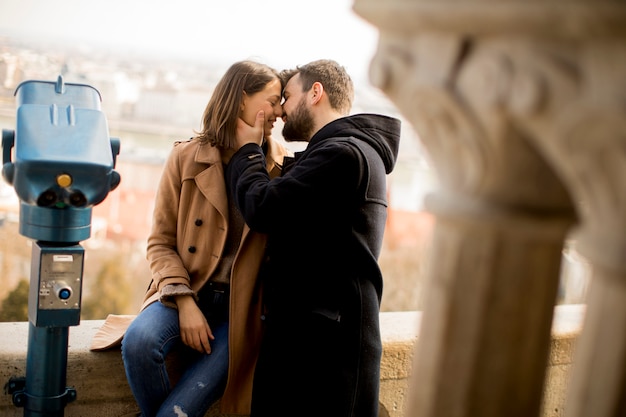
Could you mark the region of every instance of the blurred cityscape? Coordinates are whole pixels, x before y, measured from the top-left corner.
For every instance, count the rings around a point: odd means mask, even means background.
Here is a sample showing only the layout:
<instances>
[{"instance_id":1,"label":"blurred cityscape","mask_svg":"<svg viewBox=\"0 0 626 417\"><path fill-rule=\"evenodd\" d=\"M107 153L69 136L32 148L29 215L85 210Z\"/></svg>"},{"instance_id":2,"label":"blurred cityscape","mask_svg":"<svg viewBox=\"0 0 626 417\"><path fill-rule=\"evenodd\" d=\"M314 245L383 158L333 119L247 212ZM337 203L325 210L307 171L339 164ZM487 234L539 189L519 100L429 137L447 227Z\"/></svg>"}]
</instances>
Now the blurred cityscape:
<instances>
[{"instance_id":1,"label":"blurred cityscape","mask_svg":"<svg viewBox=\"0 0 626 417\"><path fill-rule=\"evenodd\" d=\"M118 300L124 292L126 301L92 308L92 318L104 318L106 313L129 314L135 313L150 277L145 258L145 242L150 228L154 197L163 164L174 141L187 139L200 129L201 116L216 83L231 63L204 63L148 56L126 55L120 51L40 41L30 41L0 36L0 128L15 130L15 89L22 81L33 80L55 81L60 74L66 83L88 84L96 88L102 96L102 108L108 120L110 136L120 138L121 148L116 167L122 178L121 185L93 210L91 238L81 244L86 247L85 282L86 302L110 297ZM381 263L387 284L383 301L384 310L413 310L420 308L421 269L421 253L428 240L433 218L422 210L423 196L434 187L434 179L415 132L393 105L381 92L369 85L356 85L354 113L371 112L399 117L403 122L400 156L396 168L389 178L390 213ZM18 234L19 204L12 186L0 181L0 218L4 244L0 250L3 272L0 303L20 280L28 279L30 264L29 242ZM282 141L280 119L276 124L274 136ZM303 143L285 143L294 150L302 149ZM110 294L103 293L103 287L111 282Z\"/></svg>"}]
</instances>

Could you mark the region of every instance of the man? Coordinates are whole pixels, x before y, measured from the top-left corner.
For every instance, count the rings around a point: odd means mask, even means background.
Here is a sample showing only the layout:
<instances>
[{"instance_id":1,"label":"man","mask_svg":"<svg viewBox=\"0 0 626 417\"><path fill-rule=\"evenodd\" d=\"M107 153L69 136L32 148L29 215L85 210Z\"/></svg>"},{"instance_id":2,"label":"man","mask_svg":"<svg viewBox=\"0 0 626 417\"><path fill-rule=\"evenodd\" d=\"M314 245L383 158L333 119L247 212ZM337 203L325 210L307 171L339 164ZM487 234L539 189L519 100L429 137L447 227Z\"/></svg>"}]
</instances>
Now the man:
<instances>
[{"instance_id":1,"label":"man","mask_svg":"<svg viewBox=\"0 0 626 417\"><path fill-rule=\"evenodd\" d=\"M284 139L308 141L307 149L296 154L293 162L284 168L282 176L271 180L264 169L264 157L261 149L263 113L259 112L254 128L240 121L237 140L239 148L229 164L226 179L236 203L250 228L268 234L268 262L263 275L265 289L266 327L253 385L252 417L310 416L321 417L374 417L378 415L378 395L382 346L379 328L379 310L382 291L382 277L378 262L386 219L386 175L392 171L397 157L400 134L400 121L387 116L366 114L348 116L354 95L352 81L343 67L331 60L318 60L281 74L285 85L283 92Z\"/></svg>"}]
</instances>

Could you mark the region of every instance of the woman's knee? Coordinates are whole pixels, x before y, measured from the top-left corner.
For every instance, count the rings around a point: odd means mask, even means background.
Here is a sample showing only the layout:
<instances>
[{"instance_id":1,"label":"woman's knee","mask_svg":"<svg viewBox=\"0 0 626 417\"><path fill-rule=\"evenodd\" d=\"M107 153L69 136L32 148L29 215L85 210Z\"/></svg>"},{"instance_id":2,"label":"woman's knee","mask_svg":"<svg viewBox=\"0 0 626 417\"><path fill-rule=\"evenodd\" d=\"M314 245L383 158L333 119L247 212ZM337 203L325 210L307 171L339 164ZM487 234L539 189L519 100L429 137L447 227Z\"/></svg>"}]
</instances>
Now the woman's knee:
<instances>
[{"instance_id":1,"label":"woman's knee","mask_svg":"<svg viewBox=\"0 0 626 417\"><path fill-rule=\"evenodd\" d=\"M150 306L139 314L131 323L126 331L122 340L122 353L127 354L146 355L150 352L159 352L163 350L165 346L180 337L178 327L178 321L177 312L165 310L167 307L154 305L154 307Z\"/></svg>"}]
</instances>

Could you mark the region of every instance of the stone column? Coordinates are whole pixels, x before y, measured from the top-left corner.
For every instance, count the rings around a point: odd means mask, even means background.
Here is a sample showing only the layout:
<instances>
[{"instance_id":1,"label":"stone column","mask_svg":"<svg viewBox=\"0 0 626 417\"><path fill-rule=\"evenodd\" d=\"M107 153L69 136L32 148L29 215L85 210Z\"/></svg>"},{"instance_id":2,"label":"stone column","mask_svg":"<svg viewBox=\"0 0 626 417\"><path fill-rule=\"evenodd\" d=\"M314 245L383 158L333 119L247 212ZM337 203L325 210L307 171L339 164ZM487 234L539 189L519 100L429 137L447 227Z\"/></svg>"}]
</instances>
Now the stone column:
<instances>
[{"instance_id":1,"label":"stone column","mask_svg":"<svg viewBox=\"0 0 626 417\"><path fill-rule=\"evenodd\" d=\"M626 417L626 35L622 32L612 36L585 36L566 56L576 75L571 81L576 87L576 95L559 109L532 120L533 128L546 132L543 140L537 142L568 185L578 204L581 221L579 232L579 250L592 263L593 273L588 295L586 320L577 348L567 399L565 415L569 417ZM626 32L626 3L622 3L621 14L611 15L610 20L621 16L622 28ZM588 9L591 15L595 9L594 4Z\"/></svg>"},{"instance_id":2,"label":"stone column","mask_svg":"<svg viewBox=\"0 0 626 417\"><path fill-rule=\"evenodd\" d=\"M354 10L380 29L379 47L370 67L370 80L390 97L415 128L439 177L441 189L426 201L437 219L429 265L429 284L419 342L415 355L411 396L407 417L533 417L539 413L563 241L574 225L581 225L580 243L591 262L604 266L596 269L589 302L588 320L578 353L581 362L572 382L569 417L615 417L624 413L626 321L625 276L626 201L625 58L626 10L623 2L582 0L557 2L462 0L356 0ZM588 379L609 383L608 393ZM598 407L604 414L589 411L584 405Z\"/></svg>"}]
</instances>

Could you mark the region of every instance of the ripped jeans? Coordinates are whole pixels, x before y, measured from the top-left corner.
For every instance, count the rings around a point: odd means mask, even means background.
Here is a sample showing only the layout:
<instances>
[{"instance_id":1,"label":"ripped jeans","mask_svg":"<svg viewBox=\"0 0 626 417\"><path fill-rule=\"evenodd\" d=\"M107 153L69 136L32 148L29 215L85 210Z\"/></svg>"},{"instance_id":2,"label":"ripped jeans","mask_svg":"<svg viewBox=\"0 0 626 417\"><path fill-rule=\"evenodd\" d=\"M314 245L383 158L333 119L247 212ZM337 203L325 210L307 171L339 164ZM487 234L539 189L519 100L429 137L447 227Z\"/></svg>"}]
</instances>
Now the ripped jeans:
<instances>
[{"instance_id":1,"label":"ripped jeans","mask_svg":"<svg viewBox=\"0 0 626 417\"><path fill-rule=\"evenodd\" d=\"M154 302L141 312L133 321L127 330L122 341L122 356L128 383L140 409L143 417L202 417L214 402L220 398L223 393L226 384L228 368L228 321L221 317L217 319L207 318L215 339L211 341L211 354L203 354L183 345L180 337L178 311L159 302ZM183 348L184 352L179 356L185 358L186 367L182 370L180 380L172 388L166 366L165 359L170 350Z\"/></svg>"}]
</instances>

